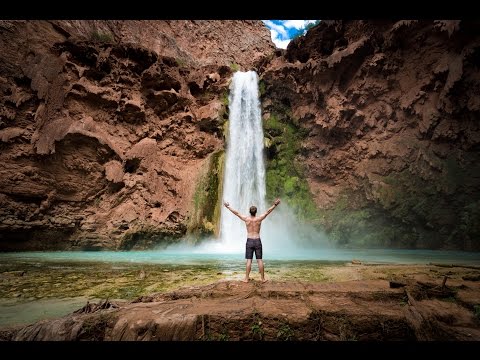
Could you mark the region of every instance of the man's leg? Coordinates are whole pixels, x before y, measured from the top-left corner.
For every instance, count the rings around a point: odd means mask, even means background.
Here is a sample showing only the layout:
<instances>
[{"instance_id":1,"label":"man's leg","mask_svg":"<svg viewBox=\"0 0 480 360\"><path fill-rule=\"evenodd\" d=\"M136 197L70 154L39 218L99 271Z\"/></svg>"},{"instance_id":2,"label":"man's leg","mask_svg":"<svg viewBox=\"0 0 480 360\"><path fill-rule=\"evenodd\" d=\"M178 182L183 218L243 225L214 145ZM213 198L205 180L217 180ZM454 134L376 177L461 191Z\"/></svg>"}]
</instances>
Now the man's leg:
<instances>
[{"instance_id":1,"label":"man's leg","mask_svg":"<svg viewBox=\"0 0 480 360\"><path fill-rule=\"evenodd\" d=\"M245 282L248 282L249 280L249 276L251 269L252 259L247 259L246 266L246 275L244 280L241 281Z\"/></svg>"},{"instance_id":2,"label":"man's leg","mask_svg":"<svg viewBox=\"0 0 480 360\"><path fill-rule=\"evenodd\" d=\"M257 259L257 262L259 270L261 276L261 280L262 282L266 282L267 281L264 276L264 266L263 259Z\"/></svg>"}]
</instances>

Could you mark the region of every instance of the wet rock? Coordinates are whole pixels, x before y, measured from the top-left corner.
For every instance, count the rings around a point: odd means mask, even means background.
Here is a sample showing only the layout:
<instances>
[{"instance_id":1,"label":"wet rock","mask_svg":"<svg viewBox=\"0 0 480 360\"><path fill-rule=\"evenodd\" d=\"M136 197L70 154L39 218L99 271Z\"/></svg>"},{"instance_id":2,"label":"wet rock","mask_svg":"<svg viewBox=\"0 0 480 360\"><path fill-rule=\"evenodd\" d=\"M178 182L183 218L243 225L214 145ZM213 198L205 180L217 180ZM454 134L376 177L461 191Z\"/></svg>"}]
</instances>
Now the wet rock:
<instances>
[{"instance_id":1,"label":"wet rock","mask_svg":"<svg viewBox=\"0 0 480 360\"><path fill-rule=\"evenodd\" d=\"M202 286L184 287L171 292L164 292L142 296L129 303L114 303L107 300L94 304L87 303L84 307L71 314L55 320L46 320L9 330L8 334L0 333L0 337L8 337L14 341L88 340L92 341L173 340L205 340L207 335L214 339L228 336L229 340L296 340L305 341L332 340L336 341L357 340L455 340L459 341L477 339L480 335L478 324L470 310L459 304L435 299L416 299L408 293L408 304L404 303L405 289L386 288L383 280L356 280L337 283L308 283L270 282L264 285L253 281L247 284L236 281L222 281ZM253 306L257 310L251 315ZM285 307L291 310L285 313Z\"/></svg>"}]
</instances>

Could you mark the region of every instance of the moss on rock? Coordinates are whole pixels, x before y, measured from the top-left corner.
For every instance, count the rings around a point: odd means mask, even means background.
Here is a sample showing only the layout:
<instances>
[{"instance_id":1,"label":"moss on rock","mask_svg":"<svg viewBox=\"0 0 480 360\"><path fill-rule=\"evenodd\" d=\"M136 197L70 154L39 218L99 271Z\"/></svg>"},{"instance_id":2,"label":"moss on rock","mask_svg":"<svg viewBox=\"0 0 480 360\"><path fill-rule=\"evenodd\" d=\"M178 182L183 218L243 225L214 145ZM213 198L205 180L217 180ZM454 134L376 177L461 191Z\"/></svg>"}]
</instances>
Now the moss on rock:
<instances>
[{"instance_id":1,"label":"moss on rock","mask_svg":"<svg viewBox=\"0 0 480 360\"><path fill-rule=\"evenodd\" d=\"M177 223L174 229L164 228L160 228L156 226L148 224L140 224L125 233L118 247L121 250L128 250L151 249L160 246L166 246L177 242L186 232L186 226L182 223Z\"/></svg>"},{"instance_id":2,"label":"moss on rock","mask_svg":"<svg viewBox=\"0 0 480 360\"><path fill-rule=\"evenodd\" d=\"M369 184L365 184L363 189L355 190L344 190L330 208L320 210L320 221L332 241L337 245L348 247L387 247L410 248L451 249L479 250L479 245L476 240L480 235L480 201L467 196L459 196L457 191L452 193L452 161L450 157L444 163L446 174L435 181L427 181L409 169L398 172L394 172L387 176L378 176L376 189L371 189ZM463 183L457 176L455 187L462 187ZM366 193L371 193L373 200L367 200ZM458 175L461 169L457 166L454 171Z\"/></svg>"},{"instance_id":3,"label":"moss on rock","mask_svg":"<svg viewBox=\"0 0 480 360\"><path fill-rule=\"evenodd\" d=\"M301 166L296 159L298 153L301 140L305 135L302 129L295 125L289 111L285 111L281 114L272 114L269 118L264 121L264 130L266 138L264 142L267 154L266 175L266 187L267 197L269 201L273 201L274 198L279 197L292 209L297 216L299 220L311 222L318 218L318 212L303 172Z\"/></svg>"},{"instance_id":4,"label":"moss on rock","mask_svg":"<svg viewBox=\"0 0 480 360\"><path fill-rule=\"evenodd\" d=\"M198 235L218 235L219 231L219 227L221 210L221 202L223 185L224 159L224 151L220 150L213 153L208 157L204 166L200 173L193 199L193 204L192 215L188 227L188 233L192 233Z\"/></svg>"}]
</instances>

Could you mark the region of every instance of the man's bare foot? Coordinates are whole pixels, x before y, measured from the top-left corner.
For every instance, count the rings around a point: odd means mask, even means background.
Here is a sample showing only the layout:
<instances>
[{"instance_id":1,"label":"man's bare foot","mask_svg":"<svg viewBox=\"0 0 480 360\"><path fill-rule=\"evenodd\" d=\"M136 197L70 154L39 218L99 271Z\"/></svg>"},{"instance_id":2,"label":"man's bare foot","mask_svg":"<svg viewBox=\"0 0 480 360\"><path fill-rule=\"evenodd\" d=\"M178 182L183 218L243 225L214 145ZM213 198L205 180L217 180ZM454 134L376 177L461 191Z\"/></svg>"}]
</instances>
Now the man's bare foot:
<instances>
[{"instance_id":1,"label":"man's bare foot","mask_svg":"<svg viewBox=\"0 0 480 360\"><path fill-rule=\"evenodd\" d=\"M264 279L260 281L263 283L265 283L269 281L270 280Z\"/></svg>"},{"instance_id":2,"label":"man's bare foot","mask_svg":"<svg viewBox=\"0 0 480 360\"><path fill-rule=\"evenodd\" d=\"M244 279L240 281L247 283L249 282L249 279Z\"/></svg>"}]
</instances>

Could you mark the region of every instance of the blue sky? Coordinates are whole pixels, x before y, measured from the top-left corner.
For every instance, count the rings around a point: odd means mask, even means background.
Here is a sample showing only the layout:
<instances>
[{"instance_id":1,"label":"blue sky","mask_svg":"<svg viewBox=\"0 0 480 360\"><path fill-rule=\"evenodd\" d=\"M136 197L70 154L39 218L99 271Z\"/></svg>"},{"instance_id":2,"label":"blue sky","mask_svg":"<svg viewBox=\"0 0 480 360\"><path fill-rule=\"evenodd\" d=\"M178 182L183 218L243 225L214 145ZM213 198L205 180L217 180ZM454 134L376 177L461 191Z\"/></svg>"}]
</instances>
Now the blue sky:
<instances>
[{"instance_id":1,"label":"blue sky","mask_svg":"<svg viewBox=\"0 0 480 360\"><path fill-rule=\"evenodd\" d=\"M318 20L263 20L264 24L270 29L271 35L272 40L278 48L282 48L285 49L292 38L299 34L305 33L305 27L309 24L315 23Z\"/></svg>"}]
</instances>

